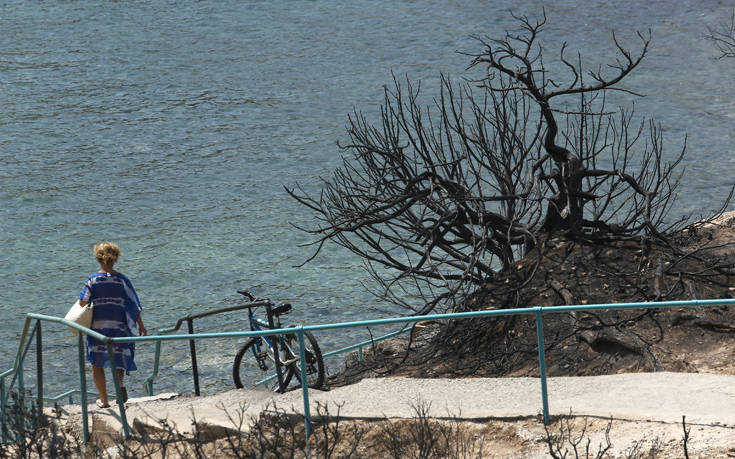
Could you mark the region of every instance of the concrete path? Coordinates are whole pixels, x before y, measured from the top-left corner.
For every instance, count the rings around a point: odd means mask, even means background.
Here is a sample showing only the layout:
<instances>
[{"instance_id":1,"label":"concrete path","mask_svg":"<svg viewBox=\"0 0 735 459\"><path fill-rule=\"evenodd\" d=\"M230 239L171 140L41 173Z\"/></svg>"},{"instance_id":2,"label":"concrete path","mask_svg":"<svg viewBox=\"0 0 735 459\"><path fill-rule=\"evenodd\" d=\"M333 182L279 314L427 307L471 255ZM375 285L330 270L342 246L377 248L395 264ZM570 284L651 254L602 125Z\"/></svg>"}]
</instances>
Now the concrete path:
<instances>
[{"instance_id":1,"label":"concrete path","mask_svg":"<svg viewBox=\"0 0 735 459\"><path fill-rule=\"evenodd\" d=\"M735 375L668 373L639 373L608 376L548 378L549 409L552 416L569 414L631 420L646 420L679 423L685 414L689 424L695 424L735 427ZM538 416L542 409L540 380L536 378L417 379L400 377L367 379L353 385L326 392L309 390L311 416L317 415L317 404L328 406L330 415L338 413L344 418L379 419L387 417L414 417L414 406L420 403L430 407L430 415L434 417L456 417L465 419L520 418ZM283 395L259 390L232 390L204 397L178 396L171 394L129 400L126 405L127 421L137 431L159 427L158 420L164 418L182 432L191 432L194 418L198 428L214 437L220 436L229 429L246 430L251 417L274 407L294 413L303 414L304 407L300 389ZM89 405L91 435L105 435L122 433L118 410L114 408L102 409ZM64 415L78 420L81 410L78 406L62 407Z\"/></svg>"}]
</instances>

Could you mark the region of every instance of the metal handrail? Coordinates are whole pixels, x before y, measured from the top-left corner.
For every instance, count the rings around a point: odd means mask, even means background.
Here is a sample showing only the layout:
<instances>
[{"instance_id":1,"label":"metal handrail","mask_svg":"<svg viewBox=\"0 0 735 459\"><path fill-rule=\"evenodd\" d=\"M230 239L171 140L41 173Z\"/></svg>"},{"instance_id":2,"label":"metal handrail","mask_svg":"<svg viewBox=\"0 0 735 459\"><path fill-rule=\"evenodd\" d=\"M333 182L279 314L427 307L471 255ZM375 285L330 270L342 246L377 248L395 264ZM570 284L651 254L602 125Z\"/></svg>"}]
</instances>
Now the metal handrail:
<instances>
[{"instance_id":1,"label":"metal handrail","mask_svg":"<svg viewBox=\"0 0 735 459\"><path fill-rule=\"evenodd\" d=\"M109 342L109 338L97 332L62 318L32 313L27 313L24 325L15 359L13 368L0 374L0 423L5 423L5 407L8 401L7 390L5 386L5 378L12 374L18 376L19 386L22 386L24 351L25 341L30 339L28 332L31 322L35 319L38 325L37 334L37 375L40 386L43 381L41 359L41 340L40 321L47 321L62 324L78 331L78 339L80 378L80 392L82 400L83 438L84 443L88 442L88 425L86 380L84 372L84 366L83 335L88 335L102 341ZM115 382L117 398L121 401L119 383L111 365L111 371ZM38 403L40 411L42 409L43 399L43 389L39 386ZM3 429L2 441L6 442L5 429ZM111 352L110 344L107 349Z\"/></svg>"},{"instance_id":2,"label":"metal handrail","mask_svg":"<svg viewBox=\"0 0 735 459\"><path fill-rule=\"evenodd\" d=\"M410 331L412 328L407 326L397 331L393 332L348 346L322 354L323 358L329 357L354 350L358 350L358 361L363 362L363 349L364 347L373 345L378 342L385 340ZM257 386L265 384L271 381L278 376L274 374L259 381L253 385Z\"/></svg>"},{"instance_id":3,"label":"metal handrail","mask_svg":"<svg viewBox=\"0 0 735 459\"><path fill-rule=\"evenodd\" d=\"M158 330L159 333L169 333L178 330L183 322L186 321L232 311L261 306L267 304L267 301L259 301L241 305L223 308L213 310L202 313L192 315L188 315L179 319L174 326Z\"/></svg>"},{"instance_id":4,"label":"metal handrail","mask_svg":"<svg viewBox=\"0 0 735 459\"><path fill-rule=\"evenodd\" d=\"M64 397L68 397L68 403L73 404L74 402L73 395L78 394L82 395L80 389L72 389L56 395L54 396L43 397L43 400L49 402L56 402ZM95 396L97 393L87 391L87 396Z\"/></svg>"},{"instance_id":5,"label":"metal handrail","mask_svg":"<svg viewBox=\"0 0 735 459\"><path fill-rule=\"evenodd\" d=\"M602 304L520 308L510 309L499 309L454 313L390 318L295 327L272 330L261 335L271 334L294 333L299 337L302 373L305 372L303 341L303 334L307 332L346 328L351 328L402 323L413 323L422 321L439 320L466 319L497 316L535 315L537 330L537 342L539 357L539 369L541 385L543 418L545 423L549 422L549 415L543 325L543 314L579 311L668 308L679 307L700 307L726 305L735 305L735 299L711 299L709 300L696 300L652 302L606 303ZM160 336L156 338L163 341L182 339L205 339L231 337L258 336L255 332L221 332L217 333L205 333L190 335L178 335ZM304 402L305 430L308 437L311 422L309 413L308 390L307 386L302 386L302 394ZM124 337L112 339L117 342L127 342L148 341L148 337ZM302 374L302 381L306 381L306 375Z\"/></svg>"},{"instance_id":6,"label":"metal handrail","mask_svg":"<svg viewBox=\"0 0 735 459\"><path fill-rule=\"evenodd\" d=\"M295 327L250 331L125 337L107 337L61 318L28 313L19 349L20 353L31 320L44 320L64 324L80 331L79 338L80 380L83 403L82 408L84 431L84 441L88 441L87 432L86 388L84 374L83 345L82 333L86 334L107 343L111 361L115 359L111 350L114 343L155 341L159 346L162 341L265 336L292 333L298 336L301 373L301 381L307 381L306 374L304 336L306 332L402 323L406 324L431 320L442 320L465 319L499 316L533 315L536 319L543 417L545 423L549 422L547 383L543 327L543 314L579 311L668 308L679 307L700 307L726 305L735 305L735 299L672 301L646 303L642 302L603 304L499 309L454 313L390 318ZM125 408L121 400L119 383L111 366L125 438L129 438L130 430L125 414ZM309 409L308 385L302 385L302 395L304 406L305 432L308 437L311 432L311 419ZM18 354L13 370L0 374L0 385L4 385L4 378L12 372L22 371L22 360Z\"/></svg>"},{"instance_id":7,"label":"metal handrail","mask_svg":"<svg viewBox=\"0 0 735 459\"><path fill-rule=\"evenodd\" d=\"M113 345L119 343L141 341L156 341L159 346L161 341L176 340L185 340L201 338L234 337L250 337L278 335L286 331L296 330L295 328L283 329L268 329L252 331L200 334L183 334L162 336L158 335L138 337L108 337L97 332L62 318L32 313L27 313L18 353L13 369L0 373L0 388L2 388L2 404L0 404L0 411L4 413L3 409L7 400L4 379L11 374L17 374L21 381L23 372L23 344L26 339L28 329L32 320L55 322L79 330L78 339L80 377L80 392L82 400L83 442L87 443L89 438L88 425L87 400L83 335L87 335L106 343L110 360L114 361ZM129 438L131 429L127 421L124 403L122 399L121 388L113 365L110 365L111 377L114 382L116 397L125 439ZM300 335L301 356L301 361L305 362L305 356L303 350L303 337ZM305 367L302 363L302 380L306 380ZM1 415L0 420L4 422L4 414ZM39 398L39 409L43 399ZM36 371L42 371L40 364ZM39 372L39 381L43 380Z\"/></svg>"},{"instance_id":8,"label":"metal handrail","mask_svg":"<svg viewBox=\"0 0 735 459\"><path fill-rule=\"evenodd\" d=\"M179 330L181 326L185 321L189 323L189 334L193 334L193 326L190 322L195 319L233 311L265 305L268 301L258 301L243 305L217 309L202 313L186 316L181 318L171 327L159 329L158 334L165 334ZM358 359L362 361L362 353L363 347L379 342L409 331L409 328L405 327L397 331L323 354L323 357L328 357L353 350L358 349ZM160 341L157 341L154 356L154 367L152 373L144 380L143 385L144 390L147 395L152 396L154 380L158 375L160 362L161 346ZM190 344L190 352L192 363L192 370L194 375L195 395L200 395L195 348L193 344ZM273 375L254 383L255 386L264 384L274 379L278 375ZM189 342L193 343L194 339Z\"/></svg>"},{"instance_id":9,"label":"metal handrail","mask_svg":"<svg viewBox=\"0 0 735 459\"><path fill-rule=\"evenodd\" d=\"M206 317L222 313L228 312L261 306L268 304L269 300L260 300L246 304L216 309L201 313L186 316L179 319L174 326L157 330L159 335L173 332L179 330L183 322L187 321L189 334L194 334L193 321L194 319ZM154 366L153 373L147 377L143 384L144 389L147 395L153 395L153 382L158 374L161 348L160 343L157 341L154 356ZM190 340L190 356L192 363L192 367L195 395L199 396L200 392L195 342L194 340Z\"/></svg>"}]
</instances>

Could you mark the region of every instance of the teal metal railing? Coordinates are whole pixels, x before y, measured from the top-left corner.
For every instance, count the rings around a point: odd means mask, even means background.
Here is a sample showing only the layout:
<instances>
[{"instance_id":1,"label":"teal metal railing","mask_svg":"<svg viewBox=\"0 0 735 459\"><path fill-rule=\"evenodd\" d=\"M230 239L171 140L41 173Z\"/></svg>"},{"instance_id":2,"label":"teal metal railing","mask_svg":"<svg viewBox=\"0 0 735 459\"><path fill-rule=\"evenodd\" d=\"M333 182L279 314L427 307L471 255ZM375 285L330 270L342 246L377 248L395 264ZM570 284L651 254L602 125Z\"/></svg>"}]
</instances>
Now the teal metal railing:
<instances>
[{"instance_id":1,"label":"teal metal railing","mask_svg":"<svg viewBox=\"0 0 735 459\"><path fill-rule=\"evenodd\" d=\"M42 391L41 336L41 321L48 321L62 324L76 329L81 332L78 338L79 354L80 392L82 399L82 411L84 435L84 442L88 441L88 428L86 404L86 384L84 374L83 334L89 335L106 343L112 362L112 344L120 342L155 342L158 347L163 341L253 337L293 333L297 335L301 362L301 380L306 381L306 372L304 344L304 333L308 332L398 324L407 324L431 320L465 320L484 317L533 315L536 323L543 419L545 423L549 423L549 416L543 322L543 314L548 314L581 311L636 309L707 307L725 305L735 305L735 299L712 299L708 300L673 301L650 303L626 303L502 309L381 319L294 327L270 330L147 336L143 337L131 337L109 338L61 318L28 313L13 369L0 374L0 384L3 419L8 390L5 386L5 378L12 374L22 388L23 361L27 348L28 331L33 320L37 321L35 329L38 346L37 376L39 408L43 403ZM130 437L130 431L121 397L119 384L113 368L111 369L125 438ZM308 389L305 385L302 389L306 435L309 436L311 429Z\"/></svg>"},{"instance_id":2,"label":"teal metal railing","mask_svg":"<svg viewBox=\"0 0 735 459\"><path fill-rule=\"evenodd\" d=\"M84 349L84 333L102 341L110 340L103 335L62 318L30 313L27 314L15 359L13 368L0 374L0 424L2 424L2 442L9 440L5 437L6 409L8 401L8 396L16 380L18 381L18 391L20 403L23 403L24 393L23 364L34 334L36 338L37 404L39 413L42 409L44 400L43 393L43 373L42 332L41 322L45 321L63 324L78 331L78 356L80 380L80 390L71 392L81 394L83 427L83 442L88 442L88 421L86 380L84 372L85 368ZM9 375L14 375L10 385L6 387L5 380ZM119 395L119 384L112 368L117 394ZM31 322L36 321L33 331L29 334ZM108 350L111 356L112 348L108 344Z\"/></svg>"},{"instance_id":3,"label":"teal metal railing","mask_svg":"<svg viewBox=\"0 0 735 459\"><path fill-rule=\"evenodd\" d=\"M397 331L393 332L374 338L329 352L323 354L324 358L330 357L354 350L358 350L358 361L363 361L363 349L368 346L371 346L378 342L403 334L410 331L412 327L404 327ZM276 373L255 383L255 386L263 385L277 378Z\"/></svg>"},{"instance_id":4,"label":"teal metal railing","mask_svg":"<svg viewBox=\"0 0 735 459\"><path fill-rule=\"evenodd\" d=\"M266 304L269 300L262 300L243 305L217 309L193 315L188 315L177 320L176 324L172 326L158 330L158 335L162 335L171 333L180 329L182 324L186 321L189 334L194 334L193 320L227 312L232 312L244 309L257 307ZM354 350L358 350L358 357L359 361L363 361L363 348L376 343L396 336L409 331L411 327L405 327L397 331L323 354L324 359L325 358ZM153 395L153 384L159 372L161 352L161 342L157 340L154 355L154 367L152 373L145 380L143 384L146 394L150 396ZM190 339L190 354L192 365L192 369L195 395L200 396L199 374L196 354L195 339ZM278 377L274 374L255 383L254 386L263 385Z\"/></svg>"},{"instance_id":5,"label":"teal metal railing","mask_svg":"<svg viewBox=\"0 0 735 459\"><path fill-rule=\"evenodd\" d=\"M194 333L194 320L218 314L252 308L267 304L268 300L262 300L253 302L247 304L216 309L201 313L186 316L179 319L174 326L157 330L159 335L167 334L179 330L182 324L186 322L189 335ZM148 395L153 395L153 381L157 377L159 369L161 349L160 341L157 340L154 357L154 368L152 373L144 382L144 389ZM200 396L200 391L198 365L197 361L195 340L189 340L195 395Z\"/></svg>"}]
</instances>

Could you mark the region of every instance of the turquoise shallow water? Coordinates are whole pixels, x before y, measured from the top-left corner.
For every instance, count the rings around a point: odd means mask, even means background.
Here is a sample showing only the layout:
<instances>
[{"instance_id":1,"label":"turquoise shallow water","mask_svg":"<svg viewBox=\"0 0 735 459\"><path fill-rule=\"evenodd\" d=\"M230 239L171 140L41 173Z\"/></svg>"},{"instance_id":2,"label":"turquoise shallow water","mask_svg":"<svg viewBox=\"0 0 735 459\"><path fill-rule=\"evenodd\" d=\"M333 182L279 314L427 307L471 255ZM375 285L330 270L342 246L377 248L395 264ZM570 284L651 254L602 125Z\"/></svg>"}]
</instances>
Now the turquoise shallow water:
<instances>
[{"instance_id":1,"label":"turquoise shallow water","mask_svg":"<svg viewBox=\"0 0 735 459\"><path fill-rule=\"evenodd\" d=\"M77 294L85 276L96 268L89 251L94 242L107 239L119 242L125 254L118 267L134 281L144 306L148 329L168 326L185 314L235 303L237 288L250 287L258 294L294 303L293 321L315 323L378 317L381 306L365 291L361 261L332 246L305 267L294 267L310 256L309 237L290 226L311 224L312 216L288 197L282 188L299 182L311 190L341 162L336 140L344 139L346 115L355 107L375 117L391 72L421 80L426 97L434 96L440 72L462 75L468 60L454 51L477 49L470 35L498 36L514 23L507 10L539 15L542 2L395 2L375 1L256 2L206 1L185 5L172 2L104 3L86 1L50 3L4 2L0 5L0 335L0 366L10 368L25 311L62 316ZM634 31L651 29L654 40L648 56L627 87L648 95L635 103L639 113L654 114L666 127L667 152L676 153L688 134L687 173L677 213L715 209L734 181L735 61L714 60L715 50L703 37L706 27L726 18L730 7L722 2L588 2L582 7L568 0L545 7L550 21L545 38L552 56L564 39L593 63L612 56L611 31L635 47ZM67 330L49 327L44 332L48 367L56 376L47 378L49 392L74 383L75 350ZM233 342L209 342L200 349L206 389L230 387L229 366L235 351ZM190 390L188 348L185 344L167 346L160 389ZM241 314L201 321L197 328L208 331L235 330L246 326ZM327 350L368 336L361 330L318 337ZM134 388L150 371L151 347L138 346L139 372L132 377Z\"/></svg>"}]
</instances>

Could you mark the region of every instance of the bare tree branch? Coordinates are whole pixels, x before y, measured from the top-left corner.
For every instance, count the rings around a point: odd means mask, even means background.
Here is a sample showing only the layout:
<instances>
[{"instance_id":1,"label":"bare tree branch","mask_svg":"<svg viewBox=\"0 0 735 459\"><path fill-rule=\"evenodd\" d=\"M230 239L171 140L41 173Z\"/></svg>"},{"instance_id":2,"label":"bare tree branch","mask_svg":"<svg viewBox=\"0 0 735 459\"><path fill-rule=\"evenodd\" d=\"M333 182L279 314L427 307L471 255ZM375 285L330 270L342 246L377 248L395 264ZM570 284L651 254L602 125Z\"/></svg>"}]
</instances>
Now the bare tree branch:
<instances>
[{"instance_id":1,"label":"bare tree branch","mask_svg":"<svg viewBox=\"0 0 735 459\"><path fill-rule=\"evenodd\" d=\"M341 167L327 180L318 196L309 195L297 186L287 192L315 213L318 224L307 231L314 235L317 254L328 239L363 257L382 291L377 294L416 311L427 312L440 304L446 309L513 266L516 262L554 236L572 240L607 241L654 238L666 242L667 232L679 228L683 222L667 222L681 176L678 168L686 148L667 161L661 127L652 121L634 121L634 110L607 111L605 93L613 90L635 95L619 85L644 59L652 37L638 33L641 49L635 53L624 47L614 33L612 39L618 57L604 68L586 71L579 53L575 63L566 57L567 43L562 44L559 60L569 79L553 79L543 60L543 48L539 41L547 19L545 13L539 21L516 15L520 30L507 32L503 39L476 38L481 50L471 55L470 70L483 70L479 78L456 83L444 75L433 105L421 106L420 85L393 77L393 84L385 89L379 120L374 124L357 110L348 117L346 142L339 145L345 155ZM578 108L561 110L550 103L560 96L578 98ZM535 266L517 283L520 289L535 273ZM582 75L587 75L594 81L588 85ZM412 305L398 298L414 298ZM542 255L538 249L536 268Z\"/></svg>"},{"instance_id":2,"label":"bare tree branch","mask_svg":"<svg viewBox=\"0 0 735 459\"><path fill-rule=\"evenodd\" d=\"M720 53L718 59L729 58L735 58L735 9L733 9L730 17L729 22L723 22L716 28L708 27L709 34L705 36L708 40L712 41Z\"/></svg>"}]
</instances>

